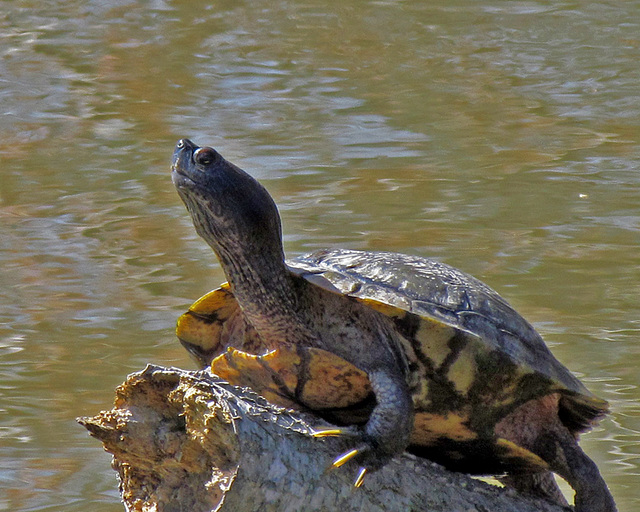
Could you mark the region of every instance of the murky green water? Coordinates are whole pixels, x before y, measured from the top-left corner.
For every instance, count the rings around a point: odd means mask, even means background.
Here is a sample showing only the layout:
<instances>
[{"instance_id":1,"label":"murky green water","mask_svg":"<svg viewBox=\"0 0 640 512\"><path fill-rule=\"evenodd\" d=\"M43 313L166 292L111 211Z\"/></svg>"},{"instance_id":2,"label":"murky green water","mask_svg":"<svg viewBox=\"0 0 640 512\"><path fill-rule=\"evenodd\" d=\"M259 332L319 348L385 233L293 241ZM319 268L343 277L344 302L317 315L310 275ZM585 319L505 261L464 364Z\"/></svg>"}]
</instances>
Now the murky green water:
<instances>
[{"instance_id":1,"label":"murky green water","mask_svg":"<svg viewBox=\"0 0 640 512\"><path fill-rule=\"evenodd\" d=\"M295 1L33 1L3 1L0 13L0 430L0 511L122 511L108 457L73 419L110 407L115 385L148 362L193 367L172 333L176 318L191 301L219 283L223 277L208 248L197 238L169 180L168 167L174 143L181 135L212 146L263 181L283 210L286 248L290 256L327 246L398 251L435 257L476 275L503 293L544 334L555 354L613 406L613 414L582 441L608 480L622 512L640 508L640 323L640 70L640 2L445 1L347 2Z\"/></svg>"}]
</instances>

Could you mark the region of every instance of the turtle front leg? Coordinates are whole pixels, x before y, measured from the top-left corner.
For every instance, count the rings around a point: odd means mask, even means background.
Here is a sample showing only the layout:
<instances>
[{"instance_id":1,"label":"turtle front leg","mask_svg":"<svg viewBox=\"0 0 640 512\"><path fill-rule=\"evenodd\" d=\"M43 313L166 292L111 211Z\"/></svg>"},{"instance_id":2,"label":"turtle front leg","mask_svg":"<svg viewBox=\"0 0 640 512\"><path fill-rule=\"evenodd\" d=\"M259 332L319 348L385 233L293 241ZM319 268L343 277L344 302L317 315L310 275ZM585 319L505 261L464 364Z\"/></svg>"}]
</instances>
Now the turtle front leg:
<instances>
[{"instance_id":1,"label":"turtle front leg","mask_svg":"<svg viewBox=\"0 0 640 512\"><path fill-rule=\"evenodd\" d=\"M407 384L403 376L394 374L385 369L377 369L368 373L372 389L375 395L377 403L362 430L356 435L359 441L353 449L342 454L335 459L332 465L337 468L354 459L361 466L354 484L357 488L362 484L364 477L368 471L374 471L382 467L395 456L403 452L408 446L413 426L413 404ZM336 428L316 431L315 437L337 436L344 435L349 436L354 435L352 430Z\"/></svg>"}]
</instances>

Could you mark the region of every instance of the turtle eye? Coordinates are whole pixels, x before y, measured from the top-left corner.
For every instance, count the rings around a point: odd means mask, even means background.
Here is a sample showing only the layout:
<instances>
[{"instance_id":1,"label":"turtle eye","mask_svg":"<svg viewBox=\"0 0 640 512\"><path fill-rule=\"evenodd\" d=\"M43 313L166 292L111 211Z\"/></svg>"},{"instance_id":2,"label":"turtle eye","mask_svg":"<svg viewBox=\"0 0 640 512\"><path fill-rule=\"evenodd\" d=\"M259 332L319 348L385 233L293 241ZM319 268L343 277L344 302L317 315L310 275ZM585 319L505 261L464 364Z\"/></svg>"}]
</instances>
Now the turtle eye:
<instances>
[{"instance_id":1,"label":"turtle eye","mask_svg":"<svg viewBox=\"0 0 640 512\"><path fill-rule=\"evenodd\" d=\"M193 156L195 163L204 166L206 166L214 162L218 154L216 151L211 148L207 147L203 147L195 151Z\"/></svg>"}]
</instances>

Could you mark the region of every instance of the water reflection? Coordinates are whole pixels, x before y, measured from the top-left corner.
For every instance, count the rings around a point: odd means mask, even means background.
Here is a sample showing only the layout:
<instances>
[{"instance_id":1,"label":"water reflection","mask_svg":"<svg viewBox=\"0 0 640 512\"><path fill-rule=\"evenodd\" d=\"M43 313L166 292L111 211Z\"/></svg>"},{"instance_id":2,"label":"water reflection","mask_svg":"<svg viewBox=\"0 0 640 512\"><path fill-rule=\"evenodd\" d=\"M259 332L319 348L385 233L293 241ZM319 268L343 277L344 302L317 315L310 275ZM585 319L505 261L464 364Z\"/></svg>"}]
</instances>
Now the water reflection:
<instances>
[{"instance_id":1,"label":"water reflection","mask_svg":"<svg viewBox=\"0 0 640 512\"><path fill-rule=\"evenodd\" d=\"M0 510L121 510L107 456L74 422L74 417L109 407L113 387L148 361L190 367L191 363L174 340L172 326L185 305L223 279L210 251L197 239L168 179L167 166L174 141L182 135L217 148L264 182L282 208L287 252L292 255L327 246L398 251L436 257L478 276L505 294L546 336L556 355L612 403L614 414L582 443L598 462L624 512L637 509L638 444L640 440L638 319L638 118L638 1L622 4L547 2L340 2L215 2L34 2L23 0L8 3L0 16L0 157L3 173L0 182L0 354L2 487L9 490L0 500Z\"/></svg>"}]
</instances>

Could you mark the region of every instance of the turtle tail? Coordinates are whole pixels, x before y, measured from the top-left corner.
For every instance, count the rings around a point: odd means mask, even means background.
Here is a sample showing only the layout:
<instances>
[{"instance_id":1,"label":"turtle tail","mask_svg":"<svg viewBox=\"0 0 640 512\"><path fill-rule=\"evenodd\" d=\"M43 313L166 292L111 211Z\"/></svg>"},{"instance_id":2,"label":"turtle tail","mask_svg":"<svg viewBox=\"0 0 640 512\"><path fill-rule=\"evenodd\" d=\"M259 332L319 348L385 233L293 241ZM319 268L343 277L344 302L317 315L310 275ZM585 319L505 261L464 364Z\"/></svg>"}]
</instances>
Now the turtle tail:
<instances>
[{"instance_id":1,"label":"turtle tail","mask_svg":"<svg viewBox=\"0 0 640 512\"><path fill-rule=\"evenodd\" d=\"M609 412L609 405L606 401L593 396L578 394L573 395L565 395L560 399L559 408L559 418L571 433L576 434L590 430L599 420Z\"/></svg>"}]
</instances>

